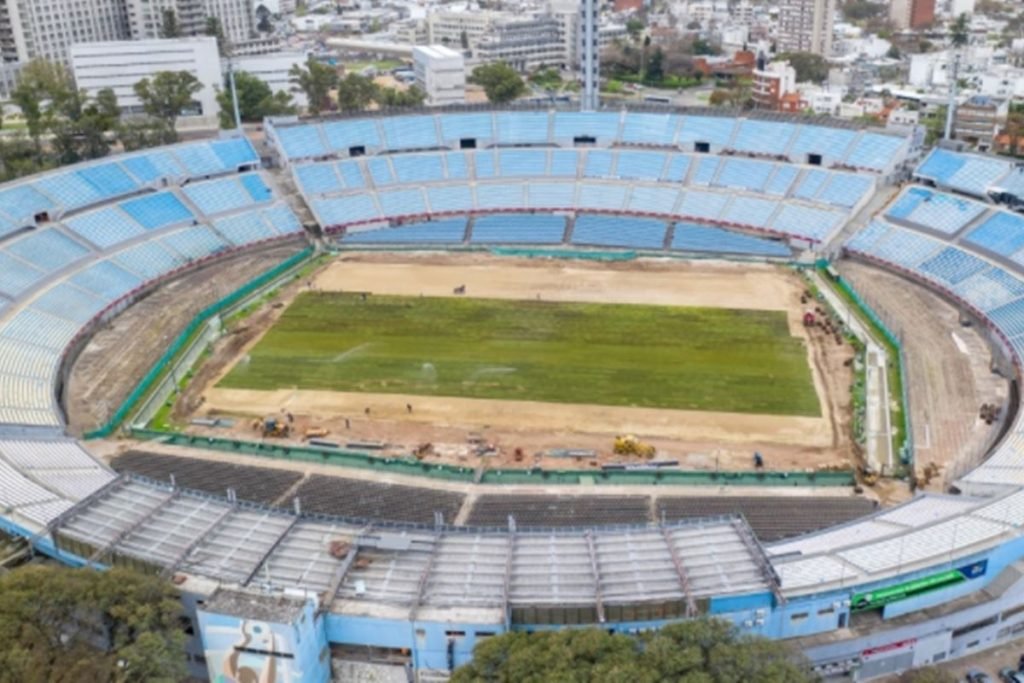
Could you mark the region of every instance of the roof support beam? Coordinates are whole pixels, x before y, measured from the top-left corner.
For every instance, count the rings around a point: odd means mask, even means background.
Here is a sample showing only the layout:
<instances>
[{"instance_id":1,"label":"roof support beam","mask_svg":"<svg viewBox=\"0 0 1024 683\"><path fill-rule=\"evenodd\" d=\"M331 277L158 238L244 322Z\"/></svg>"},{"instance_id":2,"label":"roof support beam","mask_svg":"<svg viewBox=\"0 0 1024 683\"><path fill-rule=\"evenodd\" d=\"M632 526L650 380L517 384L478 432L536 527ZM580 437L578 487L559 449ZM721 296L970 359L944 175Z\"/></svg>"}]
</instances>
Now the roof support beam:
<instances>
[{"instance_id":1,"label":"roof support beam","mask_svg":"<svg viewBox=\"0 0 1024 683\"><path fill-rule=\"evenodd\" d=\"M595 588L595 602L598 619L601 624L606 622L601 588L601 577L599 571L595 546L592 532L589 530L584 533L587 546Z\"/></svg>"},{"instance_id":2,"label":"roof support beam","mask_svg":"<svg viewBox=\"0 0 1024 683\"><path fill-rule=\"evenodd\" d=\"M54 519L43 529L29 539L29 546L32 550L36 543L48 534L56 545L56 533L65 522L76 516L78 512L85 509L98 500L107 496L116 490L122 488L127 480L125 475L121 475L112 480L63 512Z\"/></svg>"},{"instance_id":3,"label":"roof support beam","mask_svg":"<svg viewBox=\"0 0 1024 683\"><path fill-rule=\"evenodd\" d=\"M126 538L132 533L140 528L168 506L179 494L179 490L173 490L155 507L150 511L142 516L119 533L109 542L94 552L86 561L86 566L92 565L109 552L119 543Z\"/></svg>"},{"instance_id":4,"label":"roof support beam","mask_svg":"<svg viewBox=\"0 0 1024 683\"><path fill-rule=\"evenodd\" d=\"M244 586L248 586L260 569L266 562L268 557L273 553L283 540L292 530L300 520L299 516L295 515L290 522L278 535L271 545L262 554L254 564L252 569L241 583Z\"/></svg>"},{"instance_id":5,"label":"roof support beam","mask_svg":"<svg viewBox=\"0 0 1024 683\"><path fill-rule=\"evenodd\" d=\"M688 574L676 548L668 528L662 525L661 530L680 582L685 597L686 605L686 617L697 617L698 612L694 598L690 586Z\"/></svg>"},{"instance_id":6,"label":"roof support beam","mask_svg":"<svg viewBox=\"0 0 1024 683\"><path fill-rule=\"evenodd\" d=\"M732 525L751 555L753 560L761 572L763 577L777 601L778 605L785 605L787 601L781 591L781 586L778 576L768 560L766 554L745 519L741 515L733 518Z\"/></svg>"},{"instance_id":7,"label":"roof support beam","mask_svg":"<svg viewBox=\"0 0 1024 683\"><path fill-rule=\"evenodd\" d=\"M186 546L161 572L161 578L167 578L173 574L177 568L191 553L196 548L212 533L216 530L231 513L235 510L235 505L226 509L219 515L198 534L193 541Z\"/></svg>"},{"instance_id":8,"label":"roof support beam","mask_svg":"<svg viewBox=\"0 0 1024 683\"><path fill-rule=\"evenodd\" d=\"M515 549L516 537L516 533L514 524L510 524L506 549L507 553L504 571L502 589L502 601L503 613L505 616L505 625L507 630L511 630L511 617L509 601L513 560Z\"/></svg>"},{"instance_id":9,"label":"roof support beam","mask_svg":"<svg viewBox=\"0 0 1024 683\"><path fill-rule=\"evenodd\" d=\"M415 621L420 606L426 593L426 589L438 550L441 541L444 534L440 529L435 534L427 562L421 573L418 582L416 594L410 605L410 621Z\"/></svg>"}]
</instances>

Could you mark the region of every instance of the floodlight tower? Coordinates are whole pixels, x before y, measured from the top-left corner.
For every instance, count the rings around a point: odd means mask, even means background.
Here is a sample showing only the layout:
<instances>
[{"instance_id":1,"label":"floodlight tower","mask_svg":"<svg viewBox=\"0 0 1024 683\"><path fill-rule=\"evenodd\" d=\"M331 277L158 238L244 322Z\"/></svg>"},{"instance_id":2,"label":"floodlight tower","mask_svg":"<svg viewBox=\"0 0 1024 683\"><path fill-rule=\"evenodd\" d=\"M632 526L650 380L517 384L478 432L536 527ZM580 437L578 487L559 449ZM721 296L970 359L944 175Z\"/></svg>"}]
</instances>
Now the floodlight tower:
<instances>
[{"instance_id":1,"label":"floodlight tower","mask_svg":"<svg viewBox=\"0 0 1024 683\"><path fill-rule=\"evenodd\" d=\"M599 0L580 0L580 7L581 18L579 34L581 42L580 57L581 67L583 74L583 91L580 103L581 111L593 111L597 109L599 104L599 69L598 28Z\"/></svg>"}]
</instances>

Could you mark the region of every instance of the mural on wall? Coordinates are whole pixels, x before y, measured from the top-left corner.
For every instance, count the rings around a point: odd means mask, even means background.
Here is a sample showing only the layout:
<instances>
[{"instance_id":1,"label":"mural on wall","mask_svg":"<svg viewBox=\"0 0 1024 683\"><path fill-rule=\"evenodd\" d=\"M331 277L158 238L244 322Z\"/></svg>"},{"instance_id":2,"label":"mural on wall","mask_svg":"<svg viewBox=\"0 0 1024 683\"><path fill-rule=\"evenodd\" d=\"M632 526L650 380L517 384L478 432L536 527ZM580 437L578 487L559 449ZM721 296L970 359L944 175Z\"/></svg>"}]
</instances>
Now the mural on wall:
<instances>
[{"instance_id":1,"label":"mural on wall","mask_svg":"<svg viewBox=\"0 0 1024 683\"><path fill-rule=\"evenodd\" d=\"M294 628L287 624L270 624L265 622L222 615L209 615L203 628L203 641L210 678L213 683L296 683L303 680L303 672L295 666L293 637Z\"/></svg>"}]
</instances>

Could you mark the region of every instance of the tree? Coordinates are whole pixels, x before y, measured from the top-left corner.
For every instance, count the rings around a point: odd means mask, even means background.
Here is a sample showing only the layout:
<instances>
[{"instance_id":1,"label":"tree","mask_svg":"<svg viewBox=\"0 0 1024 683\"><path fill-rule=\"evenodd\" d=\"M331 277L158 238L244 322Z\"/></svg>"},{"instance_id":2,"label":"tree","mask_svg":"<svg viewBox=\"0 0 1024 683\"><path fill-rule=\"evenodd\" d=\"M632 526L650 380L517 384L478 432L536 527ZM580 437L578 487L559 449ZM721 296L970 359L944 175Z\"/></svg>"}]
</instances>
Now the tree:
<instances>
[{"instance_id":1,"label":"tree","mask_svg":"<svg viewBox=\"0 0 1024 683\"><path fill-rule=\"evenodd\" d=\"M352 111L363 110L379 97L378 87L370 77L351 73L345 76L337 85L338 108L344 111Z\"/></svg>"},{"instance_id":2,"label":"tree","mask_svg":"<svg viewBox=\"0 0 1024 683\"><path fill-rule=\"evenodd\" d=\"M164 126L164 142L169 143L177 141L176 122L181 114L194 105L194 95L203 88L194 75L186 71L162 71L153 75L152 79L146 78L135 84L133 89L147 115Z\"/></svg>"},{"instance_id":3,"label":"tree","mask_svg":"<svg viewBox=\"0 0 1024 683\"><path fill-rule=\"evenodd\" d=\"M377 100L380 105L393 108L414 107L422 106L426 98L426 94L415 85L405 90L400 90L392 88L380 88Z\"/></svg>"},{"instance_id":4,"label":"tree","mask_svg":"<svg viewBox=\"0 0 1024 683\"><path fill-rule=\"evenodd\" d=\"M470 45L469 44L469 40L468 33L464 28L460 33L460 45L463 50L468 50Z\"/></svg>"},{"instance_id":5,"label":"tree","mask_svg":"<svg viewBox=\"0 0 1024 683\"><path fill-rule=\"evenodd\" d=\"M626 23L626 31L633 41L637 40L644 28L644 22L635 17L631 17Z\"/></svg>"},{"instance_id":6,"label":"tree","mask_svg":"<svg viewBox=\"0 0 1024 683\"><path fill-rule=\"evenodd\" d=\"M292 97L288 92L280 91L274 93L264 81L244 71L237 71L235 75L235 83L241 120L245 122L260 122L265 117L291 114L295 114L295 107L292 102ZM217 98L220 109L220 126L224 129L230 129L235 127L234 110L229 80L227 80L224 89L218 92Z\"/></svg>"},{"instance_id":7,"label":"tree","mask_svg":"<svg viewBox=\"0 0 1024 683\"><path fill-rule=\"evenodd\" d=\"M332 89L337 88L339 81L337 71L332 67L314 60L312 56L308 56L305 69L298 64L293 65L289 73L291 82L295 85L294 89L304 93L308 100L308 112L314 116L333 107L333 101L330 94Z\"/></svg>"},{"instance_id":8,"label":"tree","mask_svg":"<svg viewBox=\"0 0 1024 683\"><path fill-rule=\"evenodd\" d=\"M778 59L788 61L795 70L797 82L814 82L819 83L824 81L828 78L829 68L828 63L821 55L805 52L789 52L778 55Z\"/></svg>"},{"instance_id":9,"label":"tree","mask_svg":"<svg viewBox=\"0 0 1024 683\"><path fill-rule=\"evenodd\" d=\"M656 84L660 83L665 77L664 69L663 65L664 61L664 53L660 47L654 50L648 61L644 80L649 83Z\"/></svg>"},{"instance_id":10,"label":"tree","mask_svg":"<svg viewBox=\"0 0 1024 683\"><path fill-rule=\"evenodd\" d=\"M666 626L659 631L636 638L599 629L583 629L532 633L514 632L490 638L477 645L472 662L453 672L452 683L470 683L499 680L568 681L620 681L624 683L657 683L670 680L692 683L732 683L736 681L756 681L760 683L809 683L816 680L807 662L786 644L759 638L740 636L732 625L722 620L700 619Z\"/></svg>"},{"instance_id":11,"label":"tree","mask_svg":"<svg viewBox=\"0 0 1024 683\"><path fill-rule=\"evenodd\" d=\"M473 70L470 81L483 87L489 102L494 103L504 103L514 100L526 92L526 87L522 79L516 71L505 62L497 62L478 66Z\"/></svg>"},{"instance_id":12,"label":"tree","mask_svg":"<svg viewBox=\"0 0 1024 683\"><path fill-rule=\"evenodd\" d=\"M950 38L951 42L954 47L961 47L967 45L969 41L969 18L967 14L963 13L957 17L950 28Z\"/></svg>"},{"instance_id":13,"label":"tree","mask_svg":"<svg viewBox=\"0 0 1024 683\"><path fill-rule=\"evenodd\" d=\"M162 19L160 33L160 38L170 39L180 37L181 33L176 14L175 9L165 9L162 13Z\"/></svg>"},{"instance_id":14,"label":"tree","mask_svg":"<svg viewBox=\"0 0 1024 683\"><path fill-rule=\"evenodd\" d=\"M67 70L61 65L41 59L37 59L30 62L21 72L17 87L11 92L11 101L20 108L30 136L36 149L37 159L41 161L42 155L42 137L53 125L59 109L66 105L71 94L74 90Z\"/></svg>"},{"instance_id":15,"label":"tree","mask_svg":"<svg viewBox=\"0 0 1024 683\"><path fill-rule=\"evenodd\" d=\"M886 56L892 59L901 59L901 52L896 44L892 44L890 48L887 52Z\"/></svg>"},{"instance_id":16,"label":"tree","mask_svg":"<svg viewBox=\"0 0 1024 683\"><path fill-rule=\"evenodd\" d=\"M217 41L218 51L221 56L226 56L230 53L230 48L224 33L222 24L219 18L211 16L206 19L204 31L206 36L215 37Z\"/></svg>"},{"instance_id":17,"label":"tree","mask_svg":"<svg viewBox=\"0 0 1024 683\"><path fill-rule=\"evenodd\" d=\"M33 683L51 681L102 681L171 683L185 677L185 637L180 625L182 611L178 595L170 584L156 577L118 568L103 572L86 569L69 569L52 566L32 565L20 568L0 578L0 680Z\"/></svg>"},{"instance_id":18,"label":"tree","mask_svg":"<svg viewBox=\"0 0 1024 683\"><path fill-rule=\"evenodd\" d=\"M848 21L855 22L870 19L880 15L885 10L885 5L867 0L849 0L842 5L842 11L845 17Z\"/></svg>"},{"instance_id":19,"label":"tree","mask_svg":"<svg viewBox=\"0 0 1024 683\"><path fill-rule=\"evenodd\" d=\"M271 33L273 30L273 26L271 20L272 13L265 5L261 4L254 10L258 20L257 27L257 31L264 33Z\"/></svg>"}]
</instances>

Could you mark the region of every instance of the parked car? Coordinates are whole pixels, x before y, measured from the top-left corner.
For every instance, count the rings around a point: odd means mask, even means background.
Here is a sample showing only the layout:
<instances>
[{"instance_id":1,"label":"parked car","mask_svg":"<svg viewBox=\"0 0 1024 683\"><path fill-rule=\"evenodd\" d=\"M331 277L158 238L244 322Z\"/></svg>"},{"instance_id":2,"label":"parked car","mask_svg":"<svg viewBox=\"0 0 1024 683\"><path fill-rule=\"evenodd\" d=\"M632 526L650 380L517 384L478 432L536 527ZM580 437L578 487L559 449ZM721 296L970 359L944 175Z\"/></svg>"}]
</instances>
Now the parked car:
<instances>
[{"instance_id":1,"label":"parked car","mask_svg":"<svg viewBox=\"0 0 1024 683\"><path fill-rule=\"evenodd\" d=\"M973 668L968 670L965 679L967 683L993 683L991 677L986 673L978 669Z\"/></svg>"},{"instance_id":2,"label":"parked car","mask_svg":"<svg viewBox=\"0 0 1024 683\"><path fill-rule=\"evenodd\" d=\"M1024 683L1024 674L1022 674L1010 667L1006 667L1000 670L999 675L1000 679L1005 683Z\"/></svg>"}]
</instances>

